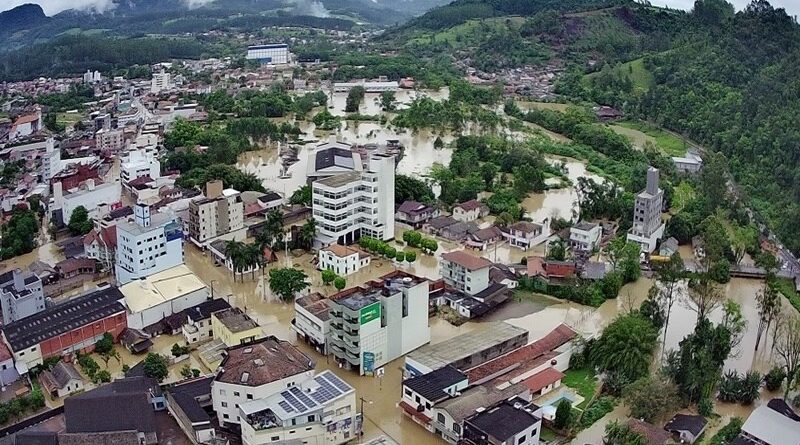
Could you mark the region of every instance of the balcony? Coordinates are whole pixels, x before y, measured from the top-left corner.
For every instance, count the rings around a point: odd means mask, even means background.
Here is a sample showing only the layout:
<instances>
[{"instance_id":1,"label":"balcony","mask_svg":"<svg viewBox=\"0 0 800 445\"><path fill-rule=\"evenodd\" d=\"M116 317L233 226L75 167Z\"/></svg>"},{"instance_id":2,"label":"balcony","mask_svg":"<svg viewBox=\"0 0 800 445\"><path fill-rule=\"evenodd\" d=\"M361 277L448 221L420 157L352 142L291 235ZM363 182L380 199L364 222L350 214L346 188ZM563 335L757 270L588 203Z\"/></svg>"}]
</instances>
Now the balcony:
<instances>
[{"instance_id":1,"label":"balcony","mask_svg":"<svg viewBox=\"0 0 800 445\"><path fill-rule=\"evenodd\" d=\"M360 366L361 363L360 356L352 353L346 350L345 355L346 360L355 366Z\"/></svg>"}]
</instances>

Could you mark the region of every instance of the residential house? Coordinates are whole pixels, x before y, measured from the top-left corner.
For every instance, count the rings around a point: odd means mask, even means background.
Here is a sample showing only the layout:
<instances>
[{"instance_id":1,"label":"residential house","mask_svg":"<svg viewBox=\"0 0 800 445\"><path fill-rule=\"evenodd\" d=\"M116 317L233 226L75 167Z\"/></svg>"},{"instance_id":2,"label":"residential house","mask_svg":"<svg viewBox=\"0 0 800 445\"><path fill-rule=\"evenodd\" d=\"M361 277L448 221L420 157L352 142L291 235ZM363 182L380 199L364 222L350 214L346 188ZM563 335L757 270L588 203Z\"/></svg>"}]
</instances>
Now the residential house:
<instances>
[{"instance_id":1,"label":"residential house","mask_svg":"<svg viewBox=\"0 0 800 445\"><path fill-rule=\"evenodd\" d=\"M602 236L602 227L600 224L581 221L570 227L570 235L569 242L573 249L578 252L590 252L599 248L600 243Z\"/></svg>"},{"instance_id":2,"label":"residential house","mask_svg":"<svg viewBox=\"0 0 800 445\"><path fill-rule=\"evenodd\" d=\"M477 200L472 200L457 204L453 207L452 216L455 220L463 222L472 222L489 215L489 209L487 205Z\"/></svg>"},{"instance_id":3,"label":"residential house","mask_svg":"<svg viewBox=\"0 0 800 445\"><path fill-rule=\"evenodd\" d=\"M469 386L468 378L465 374L450 365L448 365L429 373L409 378L402 382L402 397L399 405L403 412L412 419L426 428L430 430L430 424L433 417L433 406L437 403L458 395Z\"/></svg>"},{"instance_id":4,"label":"residential house","mask_svg":"<svg viewBox=\"0 0 800 445\"><path fill-rule=\"evenodd\" d=\"M441 276L449 286L472 295L481 292L489 286L489 272L492 265L492 262L484 258L476 256L465 251L455 251L443 254L441 262Z\"/></svg>"},{"instance_id":5,"label":"residential house","mask_svg":"<svg viewBox=\"0 0 800 445\"><path fill-rule=\"evenodd\" d=\"M255 341L265 336L263 331L257 322L239 308L237 307L233 307L211 313L211 326L214 338L223 342L226 346L230 347Z\"/></svg>"},{"instance_id":6,"label":"residential house","mask_svg":"<svg viewBox=\"0 0 800 445\"><path fill-rule=\"evenodd\" d=\"M663 427L667 432L671 433L676 440L682 443L694 444L698 438L702 435L705 430L708 423L703 416L682 414L678 413Z\"/></svg>"},{"instance_id":7,"label":"residential house","mask_svg":"<svg viewBox=\"0 0 800 445\"><path fill-rule=\"evenodd\" d=\"M479 411L464 420L463 444L470 445L538 445L542 421L539 407L528 403L523 399L516 398L509 400L503 401L495 405Z\"/></svg>"},{"instance_id":8,"label":"residential house","mask_svg":"<svg viewBox=\"0 0 800 445\"><path fill-rule=\"evenodd\" d=\"M432 218L439 216L439 211L433 207L414 201L405 201L400 206L395 214L395 220L402 223L412 226L414 228L419 228L426 222Z\"/></svg>"},{"instance_id":9,"label":"residential house","mask_svg":"<svg viewBox=\"0 0 800 445\"><path fill-rule=\"evenodd\" d=\"M676 170L679 173L686 173L692 175L699 173L701 171L703 164L702 158L697 150L693 149L689 149L683 157L671 157Z\"/></svg>"},{"instance_id":10,"label":"residential house","mask_svg":"<svg viewBox=\"0 0 800 445\"><path fill-rule=\"evenodd\" d=\"M659 251L659 256L670 257L679 250L679 244L677 240L673 237L669 237L669 238L660 244Z\"/></svg>"},{"instance_id":11,"label":"residential house","mask_svg":"<svg viewBox=\"0 0 800 445\"><path fill-rule=\"evenodd\" d=\"M459 242L466 239L469 235L469 234L477 232L479 228L477 224L473 222L456 222L456 223L443 228L440 230L439 235L448 240Z\"/></svg>"},{"instance_id":12,"label":"residential house","mask_svg":"<svg viewBox=\"0 0 800 445\"><path fill-rule=\"evenodd\" d=\"M505 237L511 246L518 247L524 250L527 250L545 241L549 235L549 231L544 225L523 221L519 221L507 227L504 232Z\"/></svg>"},{"instance_id":13,"label":"residential house","mask_svg":"<svg viewBox=\"0 0 800 445\"><path fill-rule=\"evenodd\" d=\"M495 244L504 238L502 230L496 226L492 226L487 228L478 230L468 234L464 240L464 244L468 247L483 251L487 249L490 245Z\"/></svg>"},{"instance_id":14,"label":"residential house","mask_svg":"<svg viewBox=\"0 0 800 445\"><path fill-rule=\"evenodd\" d=\"M215 376L208 376L195 379L172 386L166 393L167 409L186 435L194 443L202 444L207 443L212 443L216 435L215 429L207 410L212 404L212 383Z\"/></svg>"},{"instance_id":15,"label":"residential house","mask_svg":"<svg viewBox=\"0 0 800 445\"><path fill-rule=\"evenodd\" d=\"M148 351L153 345L151 338L151 336L141 330L132 328L126 328L120 336L119 341L131 354L141 354Z\"/></svg>"},{"instance_id":16,"label":"residential house","mask_svg":"<svg viewBox=\"0 0 800 445\"><path fill-rule=\"evenodd\" d=\"M321 270L330 270L340 276L346 276L354 273L370 264L371 259L371 255L356 247L345 246L338 244L333 244L319 250L318 255L318 268Z\"/></svg>"},{"instance_id":17,"label":"residential house","mask_svg":"<svg viewBox=\"0 0 800 445\"><path fill-rule=\"evenodd\" d=\"M96 260L88 258L70 258L56 263L55 268L59 275L60 279L69 279L85 275L93 276L96 271L97 264Z\"/></svg>"},{"instance_id":18,"label":"residential house","mask_svg":"<svg viewBox=\"0 0 800 445\"><path fill-rule=\"evenodd\" d=\"M238 425L242 423L240 406L250 401L265 399L290 387L298 385L312 378L314 374L314 361L288 342L272 336L228 348L227 353L212 384L212 398L214 410L217 414L220 425Z\"/></svg>"},{"instance_id":19,"label":"residential house","mask_svg":"<svg viewBox=\"0 0 800 445\"><path fill-rule=\"evenodd\" d=\"M295 299L295 317L292 322L292 327L301 338L323 355L327 355L329 350L330 322L330 308L328 300L317 292Z\"/></svg>"},{"instance_id":20,"label":"residential house","mask_svg":"<svg viewBox=\"0 0 800 445\"><path fill-rule=\"evenodd\" d=\"M626 426L631 430L641 435L645 440L645 445L666 445L671 439L670 433L656 426L644 421L636 419L628 419Z\"/></svg>"},{"instance_id":21,"label":"residential house","mask_svg":"<svg viewBox=\"0 0 800 445\"><path fill-rule=\"evenodd\" d=\"M72 364L60 360L52 369L43 371L40 376L40 381L45 391L53 398L58 398L65 397L74 393L84 390L84 380Z\"/></svg>"},{"instance_id":22,"label":"residential house","mask_svg":"<svg viewBox=\"0 0 800 445\"><path fill-rule=\"evenodd\" d=\"M116 259L117 238L116 225L113 225L105 227L92 229L83 239L85 253L87 258L95 260L101 264L105 270L113 270Z\"/></svg>"},{"instance_id":23,"label":"residential house","mask_svg":"<svg viewBox=\"0 0 800 445\"><path fill-rule=\"evenodd\" d=\"M789 413L781 412L768 405L768 406L761 405L753 411L742 426L740 435L736 444L771 445L793 445L800 444L800 421L797 420L795 412Z\"/></svg>"},{"instance_id":24,"label":"residential house","mask_svg":"<svg viewBox=\"0 0 800 445\"><path fill-rule=\"evenodd\" d=\"M230 304L224 299L218 298L206 301L198 305L184 311L186 318L185 323L182 327L182 333L185 340L188 345L193 345L206 342L214 338L211 317L213 313L231 308Z\"/></svg>"},{"instance_id":25,"label":"residential house","mask_svg":"<svg viewBox=\"0 0 800 445\"><path fill-rule=\"evenodd\" d=\"M0 387L4 387L18 380L20 375L15 366L13 355L6 344L0 341Z\"/></svg>"},{"instance_id":26,"label":"residential house","mask_svg":"<svg viewBox=\"0 0 800 445\"><path fill-rule=\"evenodd\" d=\"M448 227L457 223L458 221L453 218L449 216L441 216L432 218L423 224L422 230L433 235L439 235L441 231Z\"/></svg>"}]
</instances>

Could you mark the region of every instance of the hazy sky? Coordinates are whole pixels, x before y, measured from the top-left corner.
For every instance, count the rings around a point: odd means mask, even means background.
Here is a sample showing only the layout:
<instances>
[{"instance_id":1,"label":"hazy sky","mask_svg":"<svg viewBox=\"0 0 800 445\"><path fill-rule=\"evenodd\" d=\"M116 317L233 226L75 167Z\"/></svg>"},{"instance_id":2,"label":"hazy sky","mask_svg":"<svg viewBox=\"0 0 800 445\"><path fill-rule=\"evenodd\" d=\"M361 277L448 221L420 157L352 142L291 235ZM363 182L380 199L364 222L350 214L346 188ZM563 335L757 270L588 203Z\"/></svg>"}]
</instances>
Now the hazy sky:
<instances>
[{"instance_id":1,"label":"hazy sky","mask_svg":"<svg viewBox=\"0 0 800 445\"><path fill-rule=\"evenodd\" d=\"M47 15L51 15L70 8L83 9L92 9L103 11L112 5L112 0L0 0L0 10L10 9L21 4L28 3L37 3L41 5ZM800 15L800 0L771 0L770 2L773 6L785 8L790 15ZM692 7L694 0L650 0L653 4L670 6L675 8L688 9ZM739 9L743 8L750 0L729 0ZM189 3L201 3L208 0L185 0Z\"/></svg>"}]
</instances>

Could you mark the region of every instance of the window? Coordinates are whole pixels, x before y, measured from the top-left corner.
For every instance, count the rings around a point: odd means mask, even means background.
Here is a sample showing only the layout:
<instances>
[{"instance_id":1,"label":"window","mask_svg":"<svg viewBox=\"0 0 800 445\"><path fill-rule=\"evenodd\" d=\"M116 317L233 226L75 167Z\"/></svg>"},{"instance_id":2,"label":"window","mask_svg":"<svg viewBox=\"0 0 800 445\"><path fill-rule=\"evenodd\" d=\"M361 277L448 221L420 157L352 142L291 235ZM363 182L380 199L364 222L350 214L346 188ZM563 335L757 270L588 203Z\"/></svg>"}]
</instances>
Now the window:
<instances>
[{"instance_id":1,"label":"window","mask_svg":"<svg viewBox=\"0 0 800 445\"><path fill-rule=\"evenodd\" d=\"M271 441L278 441L280 440L280 436L272 436L271 439Z\"/></svg>"},{"instance_id":2,"label":"window","mask_svg":"<svg viewBox=\"0 0 800 445\"><path fill-rule=\"evenodd\" d=\"M459 424L455 423L453 425L453 432L460 435L461 433L461 428Z\"/></svg>"},{"instance_id":3,"label":"window","mask_svg":"<svg viewBox=\"0 0 800 445\"><path fill-rule=\"evenodd\" d=\"M445 417L443 413L438 413L437 416L437 421L440 423L444 424L445 422Z\"/></svg>"},{"instance_id":4,"label":"window","mask_svg":"<svg viewBox=\"0 0 800 445\"><path fill-rule=\"evenodd\" d=\"M240 395L241 394L237 391L234 391L233 395L236 397L239 397Z\"/></svg>"},{"instance_id":5,"label":"window","mask_svg":"<svg viewBox=\"0 0 800 445\"><path fill-rule=\"evenodd\" d=\"M308 422L313 422L315 421L315 417L314 415L310 415L309 417L308 415Z\"/></svg>"},{"instance_id":6,"label":"window","mask_svg":"<svg viewBox=\"0 0 800 445\"><path fill-rule=\"evenodd\" d=\"M517 445L520 445L524 443L527 437L526 435L523 435L519 437L517 441Z\"/></svg>"},{"instance_id":7,"label":"window","mask_svg":"<svg viewBox=\"0 0 800 445\"><path fill-rule=\"evenodd\" d=\"M406 396L411 397L412 397L412 393L411 390L407 389L404 390Z\"/></svg>"},{"instance_id":8,"label":"window","mask_svg":"<svg viewBox=\"0 0 800 445\"><path fill-rule=\"evenodd\" d=\"M416 403L419 403L417 404L421 403L421 400L419 396L416 396L415 399Z\"/></svg>"},{"instance_id":9,"label":"window","mask_svg":"<svg viewBox=\"0 0 800 445\"><path fill-rule=\"evenodd\" d=\"M221 402L221 406L224 408L228 406L227 402Z\"/></svg>"},{"instance_id":10,"label":"window","mask_svg":"<svg viewBox=\"0 0 800 445\"><path fill-rule=\"evenodd\" d=\"M246 395L248 400L253 400L253 394L249 394L249 393Z\"/></svg>"},{"instance_id":11,"label":"window","mask_svg":"<svg viewBox=\"0 0 800 445\"><path fill-rule=\"evenodd\" d=\"M227 414L223 414L223 418L225 419L229 419L229 415Z\"/></svg>"}]
</instances>

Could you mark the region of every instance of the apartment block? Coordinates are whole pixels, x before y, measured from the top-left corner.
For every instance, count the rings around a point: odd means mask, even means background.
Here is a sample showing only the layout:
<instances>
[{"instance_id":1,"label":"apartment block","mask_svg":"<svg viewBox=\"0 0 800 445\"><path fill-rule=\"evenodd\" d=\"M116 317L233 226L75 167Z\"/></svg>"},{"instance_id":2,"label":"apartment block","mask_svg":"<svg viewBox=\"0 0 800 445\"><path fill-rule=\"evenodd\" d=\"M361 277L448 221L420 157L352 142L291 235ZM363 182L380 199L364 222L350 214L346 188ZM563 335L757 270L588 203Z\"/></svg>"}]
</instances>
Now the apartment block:
<instances>
[{"instance_id":1,"label":"apartment block","mask_svg":"<svg viewBox=\"0 0 800 445\"><path fill-rule=\"evenodd\" d=\"M317 224L317 242L324 246L335 244L350 245L363 236L368 236L383 240L394 239L394 206L395 160L392 155L374 154L370 156L368 168L360 172L354 171L320 179L312 183L312 204L313 216Z\"/></svg>"},{"instance_id":2,"label":"apartment block","mask_svg":"<svg viewBox=\"0 0 800 445\"><path fill-rule=\"evenodd\" d=\"M353 370L362 375L369 374L393 360L416 349L430 341L430 330L428 319L429 282L425 279L398 270L364 285L343 291L331 297L329 303L330 330L329 347L339 365L347 369Z\"/></svg>"},{"instance_id":3,"label":"apartment block","mask_svg":"<svg viewBox=\"0 0 800 445\"><path fill-rule=\"evenodd\" d=\"M441 266L441 275L446 284L454 288L472 295L477 294L487 288L490 283L489 276L489 272L493 263L487 259L473 255L464 251L454 251L442 255Z\"/></svg>"},{"instance_id":4,"label":"apartment block","mask_svg":"<svg viewBox=\"0 0 800 445\"><path fill-rule=\"evenodd\" d=\"M636 196L634 209L633 224L627 235L627 240L639 244L643 252L652 253L655 249L657 243L663 236L665 226L661 218L663 203L663 191L659 187L659 170L651 166L647 172L647 177L646 188Z\"/></svg>"},{"instance_id":5,"label":"apartment block","mask_svg":"<svg viewBox=\"0 0 800 445\"><path fill-rule=\"evenodd\" d=\"M233 189L223 189L222 181L208 181L204 195L193 200L189 204L189 236L192 241L201 247L216 238L244 228L244 205L240 192Z\"/></svg>"},{"instance_id":6,"label":"apartment block","mask_svg":"<svg viewBox=\"0 0 800 445\"><path fill-rule=\"evenodd\" d=\"M152 179L159 179L161 171L161 165L154 150L146 150L135 150L128 152L120 166L120 176L123 182L128 182L141 177L149 177Z\"/></svg>"},{"instance_id":7,"label":"apartment block","mask_svg":"<svg viewBox=\"0 0 800 445\"><path fill-rule=\"evenodd\" d=\"M102 128L95 135L96 148L101 151L106 151L117 152L121 150L125 147L124 131L118 129L114 130Z\"/></svg>"},{"instance_id":8,"label":"apartment block","mask_svg":"<svg viewBox=\"0 0 800 445\"><path fill-rule=\"evenodd\" d=\"M149 205L137 204L134 208L133 218L126 221L120 221L116 227L117 243L115 271L117 281L119 285L143 278L179 265L184 263L182 222L172 213L159 213L151 216Z\"/></svg>"},{"instance_id":9,"label":"apartment block","mask_svg":"<svg viewBox=\"0 0 800 445\"><path fill-rule=\"evenodd\" d=\"M32 273L26 272L22 272L19 268L0 274L0 306L2 306L2 316L3 326L13 322L38 313L45 309L45 304L43 292L43 285L41 279Z\"/></svg>"}]
</instances>

